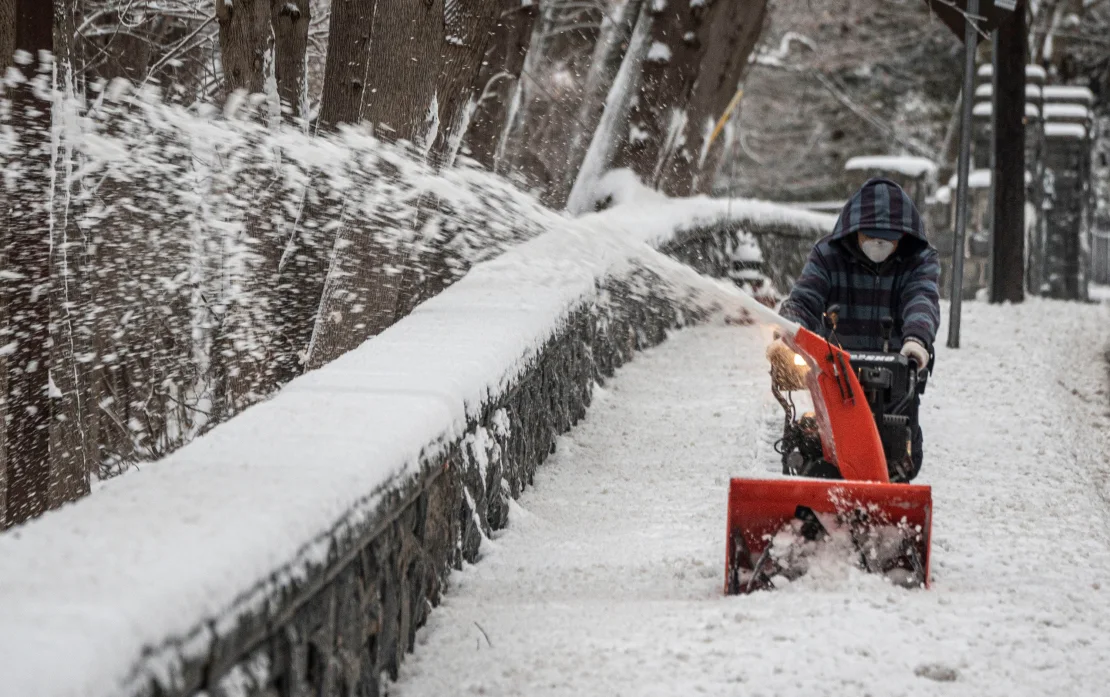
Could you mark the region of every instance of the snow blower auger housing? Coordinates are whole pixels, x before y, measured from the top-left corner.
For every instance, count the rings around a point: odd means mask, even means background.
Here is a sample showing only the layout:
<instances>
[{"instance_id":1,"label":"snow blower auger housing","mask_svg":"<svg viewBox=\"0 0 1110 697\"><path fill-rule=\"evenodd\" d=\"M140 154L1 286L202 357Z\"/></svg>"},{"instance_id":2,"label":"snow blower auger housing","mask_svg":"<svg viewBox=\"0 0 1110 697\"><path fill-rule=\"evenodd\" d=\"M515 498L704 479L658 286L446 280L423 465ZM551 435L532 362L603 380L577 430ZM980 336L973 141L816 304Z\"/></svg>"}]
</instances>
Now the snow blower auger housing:
<instances>
[{"instance_id":1,"label":"snow blower auger housing","mask_svg":"<svg viewBox=\"0 0 1110 697\"><path fill-rule=\"evenodd\" d=\"M898 354L861 354L857 365L841 347L755 303L744 303L747 310L778 327L780 335L803 363L794 379L809 389L815 412L792 424L804 442L784 457L784 479L731 478L728 503L725 593L734 594L774 588L776 584L803 576L814 551L823 543L843 551L863 570L884 574L894 582L907 587L929 587L931 516L931 489L927 486L890 482L890 470L899 473L909 457L908 428L900 412L911 398L917 371ZM836 324L835 308L830 308L828 320ZM787 411L787 435L791 427L792 412ZM899 390L898 379L911 383Z\"/></svg>"}]
</instances>

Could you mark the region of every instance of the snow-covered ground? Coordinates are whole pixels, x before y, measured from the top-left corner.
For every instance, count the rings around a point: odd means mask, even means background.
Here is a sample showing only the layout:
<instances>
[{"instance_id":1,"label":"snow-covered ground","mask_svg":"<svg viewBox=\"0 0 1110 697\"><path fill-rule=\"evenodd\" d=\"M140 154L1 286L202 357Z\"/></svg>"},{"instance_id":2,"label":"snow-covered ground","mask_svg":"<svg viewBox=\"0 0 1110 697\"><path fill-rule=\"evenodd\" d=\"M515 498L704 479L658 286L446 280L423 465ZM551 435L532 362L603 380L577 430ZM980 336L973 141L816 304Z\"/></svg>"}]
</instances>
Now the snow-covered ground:
<instances>
[{"instance_id":1,"label":"snow-covered ground","mask_svg":"<svg viewBox=\"0 0 1110 697\"><path fill-rule=\"evenodd\" d=\"M557 452L513 511L509 528L483 547L484 559L452 575L450 593L424 628L391 693L408 697L444 694L529 695L670 695L699 693L749 695L998 695L1103 694L1110 677L1110 467L1107 461L1110 412L1102 353L1110 336L1106 306L1031 301L1018 307L965 303L961 350L939 349L937 371L922 404L927 456L920 482L934 486L933 589L907 592L876 577L834 569L779 591L740 597L722 596L726 486L729 474L768 476L776 465L766 447L770 415L763 331L755 327L710 326L684 331L627 366L604 388L583 424L559 441Z\"/></svg>"}]
</instances>

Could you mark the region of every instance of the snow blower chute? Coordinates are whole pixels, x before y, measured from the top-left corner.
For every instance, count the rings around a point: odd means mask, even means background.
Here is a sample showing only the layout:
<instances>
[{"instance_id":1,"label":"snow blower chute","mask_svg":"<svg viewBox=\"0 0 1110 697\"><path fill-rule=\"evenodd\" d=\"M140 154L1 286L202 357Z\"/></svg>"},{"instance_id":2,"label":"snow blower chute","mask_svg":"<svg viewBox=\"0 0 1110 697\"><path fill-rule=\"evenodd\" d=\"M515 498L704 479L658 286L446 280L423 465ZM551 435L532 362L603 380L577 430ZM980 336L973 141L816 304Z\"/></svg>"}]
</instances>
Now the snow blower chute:
<instances>
[{"instance_id":1,"label":"snow blower chute","mask_svg":"<svg viewBox=\"0 0 1110 697\"><path fill-rule=\"evenodd\" d=\"M931 520L931 489L927 486L890 482L888 460L895 470L909 458L909 422L900 412L912 397L917 373L915 366L898 353L849 354L830 341L786 319L747 296L744 307L761 319L778 327L783 340L794 352L795 373L785 377L789 389L809 388L815 411L794 422L792 409L775 390L787 413L785 436L795 436L794 450L784 456L784 479L730 479L725 590L729 595L767 589L805 574L811 556L822 544L844 551L850 560L867 571L881 573L905 587L928 587ZM837 307L826 313L834 338ZM910 385L897 384L904 378Z\"/></svg>"}]
</instances>

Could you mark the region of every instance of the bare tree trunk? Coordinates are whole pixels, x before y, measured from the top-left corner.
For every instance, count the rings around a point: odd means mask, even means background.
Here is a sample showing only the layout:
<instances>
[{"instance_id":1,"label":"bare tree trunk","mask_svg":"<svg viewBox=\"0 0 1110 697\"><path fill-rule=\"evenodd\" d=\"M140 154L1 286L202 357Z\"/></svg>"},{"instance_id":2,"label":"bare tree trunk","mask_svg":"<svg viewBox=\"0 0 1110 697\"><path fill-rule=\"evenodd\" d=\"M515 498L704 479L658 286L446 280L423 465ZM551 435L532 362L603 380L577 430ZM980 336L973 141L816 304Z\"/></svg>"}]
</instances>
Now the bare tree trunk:
<instances>
[{"instance_id":1,"label":"bare tree trunk","mask_svg":"<svg viewBox=\"0 0 1110 697\"><path fill-rule=\"evenodd\" d=\"M10 472L7 447L9 436L8 430L10 358L5 350L0 357L0 531L6 527L6 518L8 487ZM10 221L12 213L11 182L0 181L0 191L3 195L0 199L0 269L10 269L9 255L11 246ZM10 326L8 313L11 301L11 283L0 281L0 341L0 345L8 345L12 338L12 330ZM0 110L0 128L7 128L11 126L8 116ZM5 100L7 96L4 83L0 81L0 101Z\"/></svg>"},{"instance_id":2,"label":"bare tree trunk","mask_svg":"<svg viewBox=\"0 0 1110 697\"><path fill-rule=\"evenodd\" d=\"M436 89L436 100L439 111L439 125L429 153L432 164L438 168L453 165L476 105L476 89L483 59L498 21L499 0L479 0L465 10L459 0L448 0L445 6L442 64ZM402 268L392 322L396 322L410 312L430 288L441 288L447 283L444 277L448 272L443 262L444 232L439 225L428 225L429 221L438 216L440 203L435 195L425 195L419 202L419 211L415 229L433 231L430 237L412 244L407 260Z\"/></svg>"},{"instance_id":3,"label":"bare tree trunk","mask_svg":"<svg viewBox=\"0 0 1110 697\"><path fill-rule=\"evenodd\" d=\"M489 170L497 169L496 158L508 121L527 53L533 28L538 11L536 2L525 4L520 0L501 0L501 11L492 40L479 73L476 86L478 97L473 117L463 140L472 157Z\"/></svg>"},{"instance_id":4,"label":"bare tree trunk","mask_svg":"<svg viewBox=\"0 0 1110 697\"><path fill-rule=\"evenodd\" d=\"M500 0L447 0L445 4L440 54L441 64L435 89L439 123L435 140L430 143L435 163L440 166L453 164L475 109L477 84L486 51L497 28Z\"/></svg>"},{"instance_id":5,"label":"bare tree trunk","mask_svg":"<svg viewBox=\"0 0 1110 697\"><path fill-rule=\"evenodd\" d=\"M662 181L672 176L674 154L682 147L688 118L687 105L693 88L701 58L701 47L704 43L703 22L706 11L705 4L693 5L677 2L655 4L652 8L651 45L643 65L638 98L632 109L629 137L617 153L615 166L629 168L650 186L657 188Z\"/></svg>"},{"instance_id":6,"label":"bare tree trunk","mask_svg":"<svg viewBox=\"0 0 1110 697\"><path fill-rule=\"evenodd\" d=\"M1040 65L1051 58L1047 55L1052 47L1055 30L1061 19L1064 5L1060 0L1044 0L1038 8L1038 17L1034 17L1034 26L1040 24L1039 31L1034 32L1031 39L1035 44L1035 49L1031 54L1032 63Z\"/></svg>"},{"instance_id":7,"label":"bare tree trunk","mask_svg":"<svg viewBox=\"0 0 1110 697\"><path fill-rule=\"evenodd\" d=\"M369 121L381 138L410 141L427 153L436 138L440 119L436 90L445 35L444 1L377 0L369 25L358 28L370 36L364 82L359 82L362 101L355 113L342 115L341 121ZM326 363L390 326L396 314L402 279L399 269L405 268L413 243L403 238L408 231L397 228L404 222L389 223L392 229L383 228L382 221L354 220L345 223L339 234L344 245L332 263L337 268L351 269L325 288L308 367L313 368ZM329 43L328 67L350 39L344 36L338 43ZM331 111L320 119L328 124L335 116ZM330 91L325 85L325 100ZM332 27L336 29L334 13Z\"/></svg>"},{"instance_id":8,"label":"bare tree trunk","mask_svg":"<svg viewBox=\"0 0 1110 697\"><path fill-rule=\"evenodd\" d=\"M742 2L714 1L703 24L704 32L701 63L689 105L683 148L676 154L670 176L660 182L664 191L672 196L684 196L694 193L710 193L719 163L723 155L723 144L719 139L711 144L707 141L712 129L730 104L748 67L748 60L758 41L768 18L766 0L749 0Z\"/></svg>"},{"instance_id":9,"label":"bare tree trunk","mask_svg":"<svg viewBox=\"0 0 1110 697\"><path fill-rule=\"evenodd\" d=\"M52 409L50 428L51 472L47 504L53 508L88 494L93 448L88 436L89 414L87 382L77 355L87 353L88 332L84 331L82 315L89 310L82 293L85 271L83 263L84 247L71 204L74 182L73 171L75 167L73 145L64 135L56 153L53 201L54 223L51 230L51 266L52 270L50 324L50 373ZM75 109L76 81L73 39L75 31L74 0L54 0L56 25L54 30L56 90L64 99L54 105L56 119L64 119L66 110Z\"/></svg>"},{"instance_id":10,"label":"bare tree trunk","mask_svg":"<svg viewBox=\"0 0 1110 697\"><path fill-rule=\"evenodd\" d=\"M323 128L331 128L341 123L357 123L361 121L364 95L368 92L369 68L371 37L378 0L346 0L332 5L329 27L329 36L322 98L319 120Z\"/></svg>"},{"instance_id":11,"label":"bare tree trunk","mask_svg":"<svg viewBox=\"0 0 1110 697\"><path fill-rule=\"evenodd\" d=\"M271 24L271 9L267 0L216 0L215 14L220 27L220 38L221 58L227 94L237 90L245 90L252 94L264 92L268 66L266 61L271 61L273 48Z\"/></svg>"},{"instance_id":12,"label":"bare tree trunk","mask_svg":"<svg viewBox=\"0 0 1110 697\"><path fill-rule=\"evenodd\" d=\"M618 72L606 96L603 113L593 135L568 197L567 210L574 214L586 213L596 202L592 200L592 190L597 181L611 165L617 152L626 148L631 134L628 124L633 105L638 99L642 66L651 44L651 4L646 1L640 3L640 11Z\"/></svg>"},{"instance_id":13,"label":"bare tree trunk","mask_svg":"<svg viewBox=\"0 0 1110 697\"><path fill-rule=\"evenodd\" d=\"M311 13L309 0L271 0L271 22L274 34L275 52L275 62L274 67L283 115L293 119L304 117L307 105L306 60Z\"/></svg>"},{"instance_id":14,"label":"bare tree trunk","mask_svg":"<svg viewBox=\"0 0 1110 697\"><path fill-rule=\"evenodd\" d=\"M550 206L561 205L563 197L560 192L568 145L579 130L578 113L586 93L578 76L589 72L608 3L553 2L541 4L541 15L536 21L531 42L523 69L519 99L513 101L514 117L505 141L506 162L500 170L525 180L527 186L538 191L541 201Z\"/></svg>"},{"instance_id":15,"label":"bare tree trunk","mask_svg":"<svg viewBox=\"0 0 1110 697\"><path fill-rule=\"evenodd\" d=\"M509 104L506 123L498 144L497 164L496 171L501 174L523 180L529 188L545 189L550 183L551 177L546 164L532 154L529 141L534 138L541 122L538 112L545 97L536 77L537 68L551 62L547 47L550 42L545 39L553 25L555 11L551 2L540 5L534 20L521 70L521 78L517 83Z\"/></svg>"},{"instance_id":16,"label":"bare tree trunk","mask_svg":"<svg viewBox=\"0 0 1110 697\"><path fill-rule=\"evenodd\" d=\"M8 359L8 487L4 525L17 524L42 513L46 509L50 474L50 402L48 391L50 257L49 250L50 209L48 193L50 185L51 108L40 101L29 81L13 90L11 111L21 153L15 174L15 191L10 192L9 234L7 255L9 327L3 345L14 345ZM34 56L53 50L54 6L37 0L20 0L16 5L15 47ZM31 78L40 66L24 64L18 66ZM48 79L50 66L43 66L42 79Z\"/></svg>"},{"instance_id":17,"label":"bare tree trunk","mask_svg":"<svg viewBox=\"0 0 1110 697\"><path fill-rule=\"evenodd\" d=\"M565 205L579 173L595 132L603 116L608 94L619 72L631 42L633 32L644 0L624 0L615 17L607 17L593 55L576 121L577 127L568 145L565 161L558 181L554 182L548 198L553 206L561 208Z\"/></svg>"},{"instance_id":18,"label":"bare tree trunk","mask_svg":"<svg viewBox=\"0 0 1110 697\"><path fill-rule=\"evenodd\" d=\"M370 122L384 139L421 140L421 145L430 146L426 139L439 125L439 110L435 103L445 37L444 0L411 1L405 0L353 0L333 6L321 121L326 128L341 123Z\"/></svg>"},{"instance_id":19,"label":"bare tree trunk","mask_svg":"<svg viewBox=\"0 0 1110 697\"><path fill-rule=\"evenodd\" d=\"M5 355L0 355L0 530L5 527L5 515L8 486L7 433L9 358ZM0 71L4 71L11 65L15 50L15 0L0 0ZM0 268L9 268L8 253L10 244L9 223L11 208L10 190L0 181L0 190L5 194L0 200ZM0 281L0 346L10 342L10 330L8 324L8 309L10 298L8 284ZM8 126L6 119L0 113L0 126ZM5 98L3 83L0 83L0 100Z\"/></svg>"},{"instance_id":20,"label":"bare tree trunk","mask_svg":"<svg viewBox=\"0 0 1110 697\"><path fill-rule=\"evenodd\" d=\"M364 96L363 119L374 125L377 132L382 138L407 140L428 152L441 125L437 89L445 39L444 0L378 0L378 9L371 35L369 89Z\"/></svg>"},{"instance_id":21,"label":"bare tree trunk","mask_svg":"<svg viewBox=\"0 0 1110 697\"><path fill-rule=\"evenodd\" d=\"M15 8L16 0L0 0L0 71L4 70L11 64L15 49Z\"/></svg>"},{"instance_id":22,"label":"bare tree trunk","mask_svg":"<svg viewBox=\"0 0 1110 697\"><path fill-rule=\"evenodd\" d=\"M420 2L405 0L378 0L371 16L370 40L362 104L356 116L374 125L380 137L409 141L435 163L451 161L459 145L483 55L496 21L497 0L483 0L468 12L456 0ZM335 264L351 270L326 289L317 323L309 367L322 365L389 327L409 307L435 257L436 241L432 239L428 254L422 254L419 237L436 204L431 198L420 202L417 215L410 221L353 221L346 224L339 235L345 244ZM334 63L332 53L341 50L342 43L329 46L329 67ZM338 111L334 106L322 120L326 123L335 119Z\"/></svg>"}]
</instances>

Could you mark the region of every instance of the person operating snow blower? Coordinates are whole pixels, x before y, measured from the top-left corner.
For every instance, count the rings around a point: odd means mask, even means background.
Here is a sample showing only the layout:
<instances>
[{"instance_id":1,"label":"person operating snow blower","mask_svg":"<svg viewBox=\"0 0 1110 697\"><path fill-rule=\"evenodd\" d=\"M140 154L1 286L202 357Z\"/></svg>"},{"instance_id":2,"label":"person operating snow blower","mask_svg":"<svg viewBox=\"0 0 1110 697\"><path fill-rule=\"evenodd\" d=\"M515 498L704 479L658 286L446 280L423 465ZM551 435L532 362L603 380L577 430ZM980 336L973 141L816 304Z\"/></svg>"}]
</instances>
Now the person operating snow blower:
<instances>
[{"instance_id":1,"label":"person operating snow blower","mask_svg":"<svg viewBox=\"0 0 1110 697\"><path fill-rule=\"evenodd\" d=\"M801 274L778 312L849 352L897 352L916 365L918 375L905 412L912 434L912 464L891 472L891 481L910 481L919 474L923 458L923 438L918 419L918 409L927 374L931 374L934 361L933 345L940 320L938 283L940 270L937 250L928 242L923 221L910 196L896 183L883 177L868 180L844 206L831 234L815 243ZM774 376L791 376L791 367L784 364L793 354L778 335L767 351ZM784 384L785 389L797 389L797 385Z\"/></svg>"}]
</instances>

